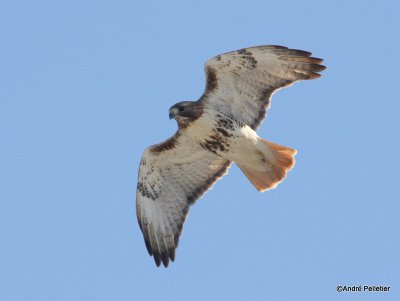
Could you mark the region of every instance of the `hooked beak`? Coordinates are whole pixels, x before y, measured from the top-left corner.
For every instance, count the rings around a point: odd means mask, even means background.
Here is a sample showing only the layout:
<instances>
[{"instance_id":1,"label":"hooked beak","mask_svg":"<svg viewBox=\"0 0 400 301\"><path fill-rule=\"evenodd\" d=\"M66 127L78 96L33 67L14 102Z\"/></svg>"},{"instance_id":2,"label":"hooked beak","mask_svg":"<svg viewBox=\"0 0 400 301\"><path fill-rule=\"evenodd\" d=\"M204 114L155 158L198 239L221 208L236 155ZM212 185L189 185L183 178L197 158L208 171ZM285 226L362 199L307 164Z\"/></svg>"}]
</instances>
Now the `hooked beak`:
<instances>
[{"instance_id":1,"label":"hooked beak","mask_svg":"<svg viewBox=\"0 0 400 301\"><path fill-rule=\"evenodd\" d=\"M170 119L175 118L177 109L173 107L171 109L170 107L169 113L169 117Z\"/></svg>"}]
</instances>

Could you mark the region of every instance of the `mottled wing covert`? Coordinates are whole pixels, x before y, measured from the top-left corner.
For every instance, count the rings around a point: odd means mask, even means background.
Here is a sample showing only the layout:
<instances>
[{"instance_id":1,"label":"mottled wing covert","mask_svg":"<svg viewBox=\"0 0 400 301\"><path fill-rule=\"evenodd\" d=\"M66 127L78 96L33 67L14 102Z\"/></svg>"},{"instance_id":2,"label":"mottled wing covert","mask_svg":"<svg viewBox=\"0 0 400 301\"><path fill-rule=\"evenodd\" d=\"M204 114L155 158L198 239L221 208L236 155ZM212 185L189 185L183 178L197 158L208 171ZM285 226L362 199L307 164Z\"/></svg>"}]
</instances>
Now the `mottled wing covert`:
<instances>
[{"instance_id":1,"label":"mottled wing covert","mask_svg":"<svg viewBox=\"0 0 400 301\"><path fill-rule=\"evenodd\" d=\"M320 77L319 73L326 68L319 64L324 60L311 57L311 53L305 51L290 49L280 46L259 46L239 50L219 55L206 62L205 69L207 79L205 92L200 100L205 106L215 108L233 116L237 120L243 122L255 130L260 125L266 114L272 94L279 89L288 86L297 81L312 79Z\"/></svg>"},{"instance_id":2,"label":"mottled wing covert","mask_svg":"<svg viewBox=\"0 0 400 301\"><path fill-rule=\"evenodd\" d=\"M178 246L179 238L189 207L210 188L220 178L227 172L231 162L203 149L189 140L184 136L177 133L174 137L160 144L150 147L145 150L140 164L136 203L137 217L149 254L153 256L158 267L162 263L167 267L170 261L175 259L175 250Z\"/></svg>"}]
</instances>

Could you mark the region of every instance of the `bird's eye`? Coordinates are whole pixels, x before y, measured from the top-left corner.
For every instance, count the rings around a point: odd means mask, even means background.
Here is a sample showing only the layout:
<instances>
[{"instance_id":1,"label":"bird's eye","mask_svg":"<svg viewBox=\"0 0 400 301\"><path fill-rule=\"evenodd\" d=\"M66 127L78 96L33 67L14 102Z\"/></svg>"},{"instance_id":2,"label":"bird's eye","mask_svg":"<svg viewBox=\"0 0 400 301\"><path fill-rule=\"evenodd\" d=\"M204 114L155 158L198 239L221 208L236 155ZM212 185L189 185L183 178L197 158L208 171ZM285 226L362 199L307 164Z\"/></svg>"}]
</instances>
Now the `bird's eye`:
<instances>
[{"instance_id":1,"label":"bird's eye","mask_svg":"<svg viewBox=\"0 0 400 301\"><path fill-rule=\"evenodd\" d=\"M184 107L179 107L179 112L183 112L184 111Z\"/></svg>"}]
</instances>

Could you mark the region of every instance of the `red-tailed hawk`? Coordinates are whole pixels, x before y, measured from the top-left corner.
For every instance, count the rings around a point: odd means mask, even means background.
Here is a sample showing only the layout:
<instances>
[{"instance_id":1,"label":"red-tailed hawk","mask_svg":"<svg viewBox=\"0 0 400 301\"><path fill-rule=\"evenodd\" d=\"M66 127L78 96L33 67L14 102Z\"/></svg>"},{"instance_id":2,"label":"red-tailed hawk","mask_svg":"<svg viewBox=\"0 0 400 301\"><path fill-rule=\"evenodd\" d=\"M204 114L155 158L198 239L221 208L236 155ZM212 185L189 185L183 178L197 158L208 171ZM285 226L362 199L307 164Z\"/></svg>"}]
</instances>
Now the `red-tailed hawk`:
<instances>
[{"instance_id":1,"label":"red-tailed hawk","mask_svg":"<svg viewBox=\"0 0 400 301\"><path fill-rule=\"evenodd\" d=\"M174 261L181 231L190 206L209 189L219 179L225 175L232 162L236 163L259 192L274 188L285 178L287 172L294 166L296 150L270 142L259 137L255 131L261 123L270 104L270 98L276 90L290 85L297 81L318 78L325 67L321 65L322 59L311 57L311 53L279 46L260 46L235 51L216 56L205 63L206 81L205 91L198 101L192 102L187 101L174 104L169 111L169 116L177 121L178 129L174 136L162 143L151 146L145 150L140 165L138 180L136 206L138 220L149 254L153 256L157 266L163 263L166 268L170 260Z\"/></svg>"}]
</instances>

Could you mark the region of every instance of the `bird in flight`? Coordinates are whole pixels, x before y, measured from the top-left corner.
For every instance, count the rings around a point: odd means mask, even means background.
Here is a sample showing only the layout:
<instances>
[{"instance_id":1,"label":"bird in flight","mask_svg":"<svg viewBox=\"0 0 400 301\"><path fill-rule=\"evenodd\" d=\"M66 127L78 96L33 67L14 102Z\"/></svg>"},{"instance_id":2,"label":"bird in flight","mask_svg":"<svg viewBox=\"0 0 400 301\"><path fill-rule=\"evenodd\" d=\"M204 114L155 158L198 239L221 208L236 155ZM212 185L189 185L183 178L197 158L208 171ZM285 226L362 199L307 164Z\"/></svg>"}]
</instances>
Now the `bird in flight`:
<instances>
[{"instance_id":1,"label":"bird in flight","mask_svg":"<svg viewBox=\"0 0 400 301\"><path fill-rule=\"evenodd\" d=\"M257 135L256 130L265 117L273 93L298 81L318 78L326 67L321 64L323 60L311 56L310 52L279 46L258 46L225 53L212 58L205 63L206 88L199 100L178 102L169 109L169 117L176 120L179 129L172 137L161 143L149 147L144 151L139 168L136 203L137 218L149 254L154 257L156 265L160 267L161 261L166 268L170 260L174 261L180 235L190 206L226 174L231 164L235 162L257 190L262 191L275 188L286 176L288 171L294 166L296 150L262 139Z\"/></svg>"}]
</instances>

